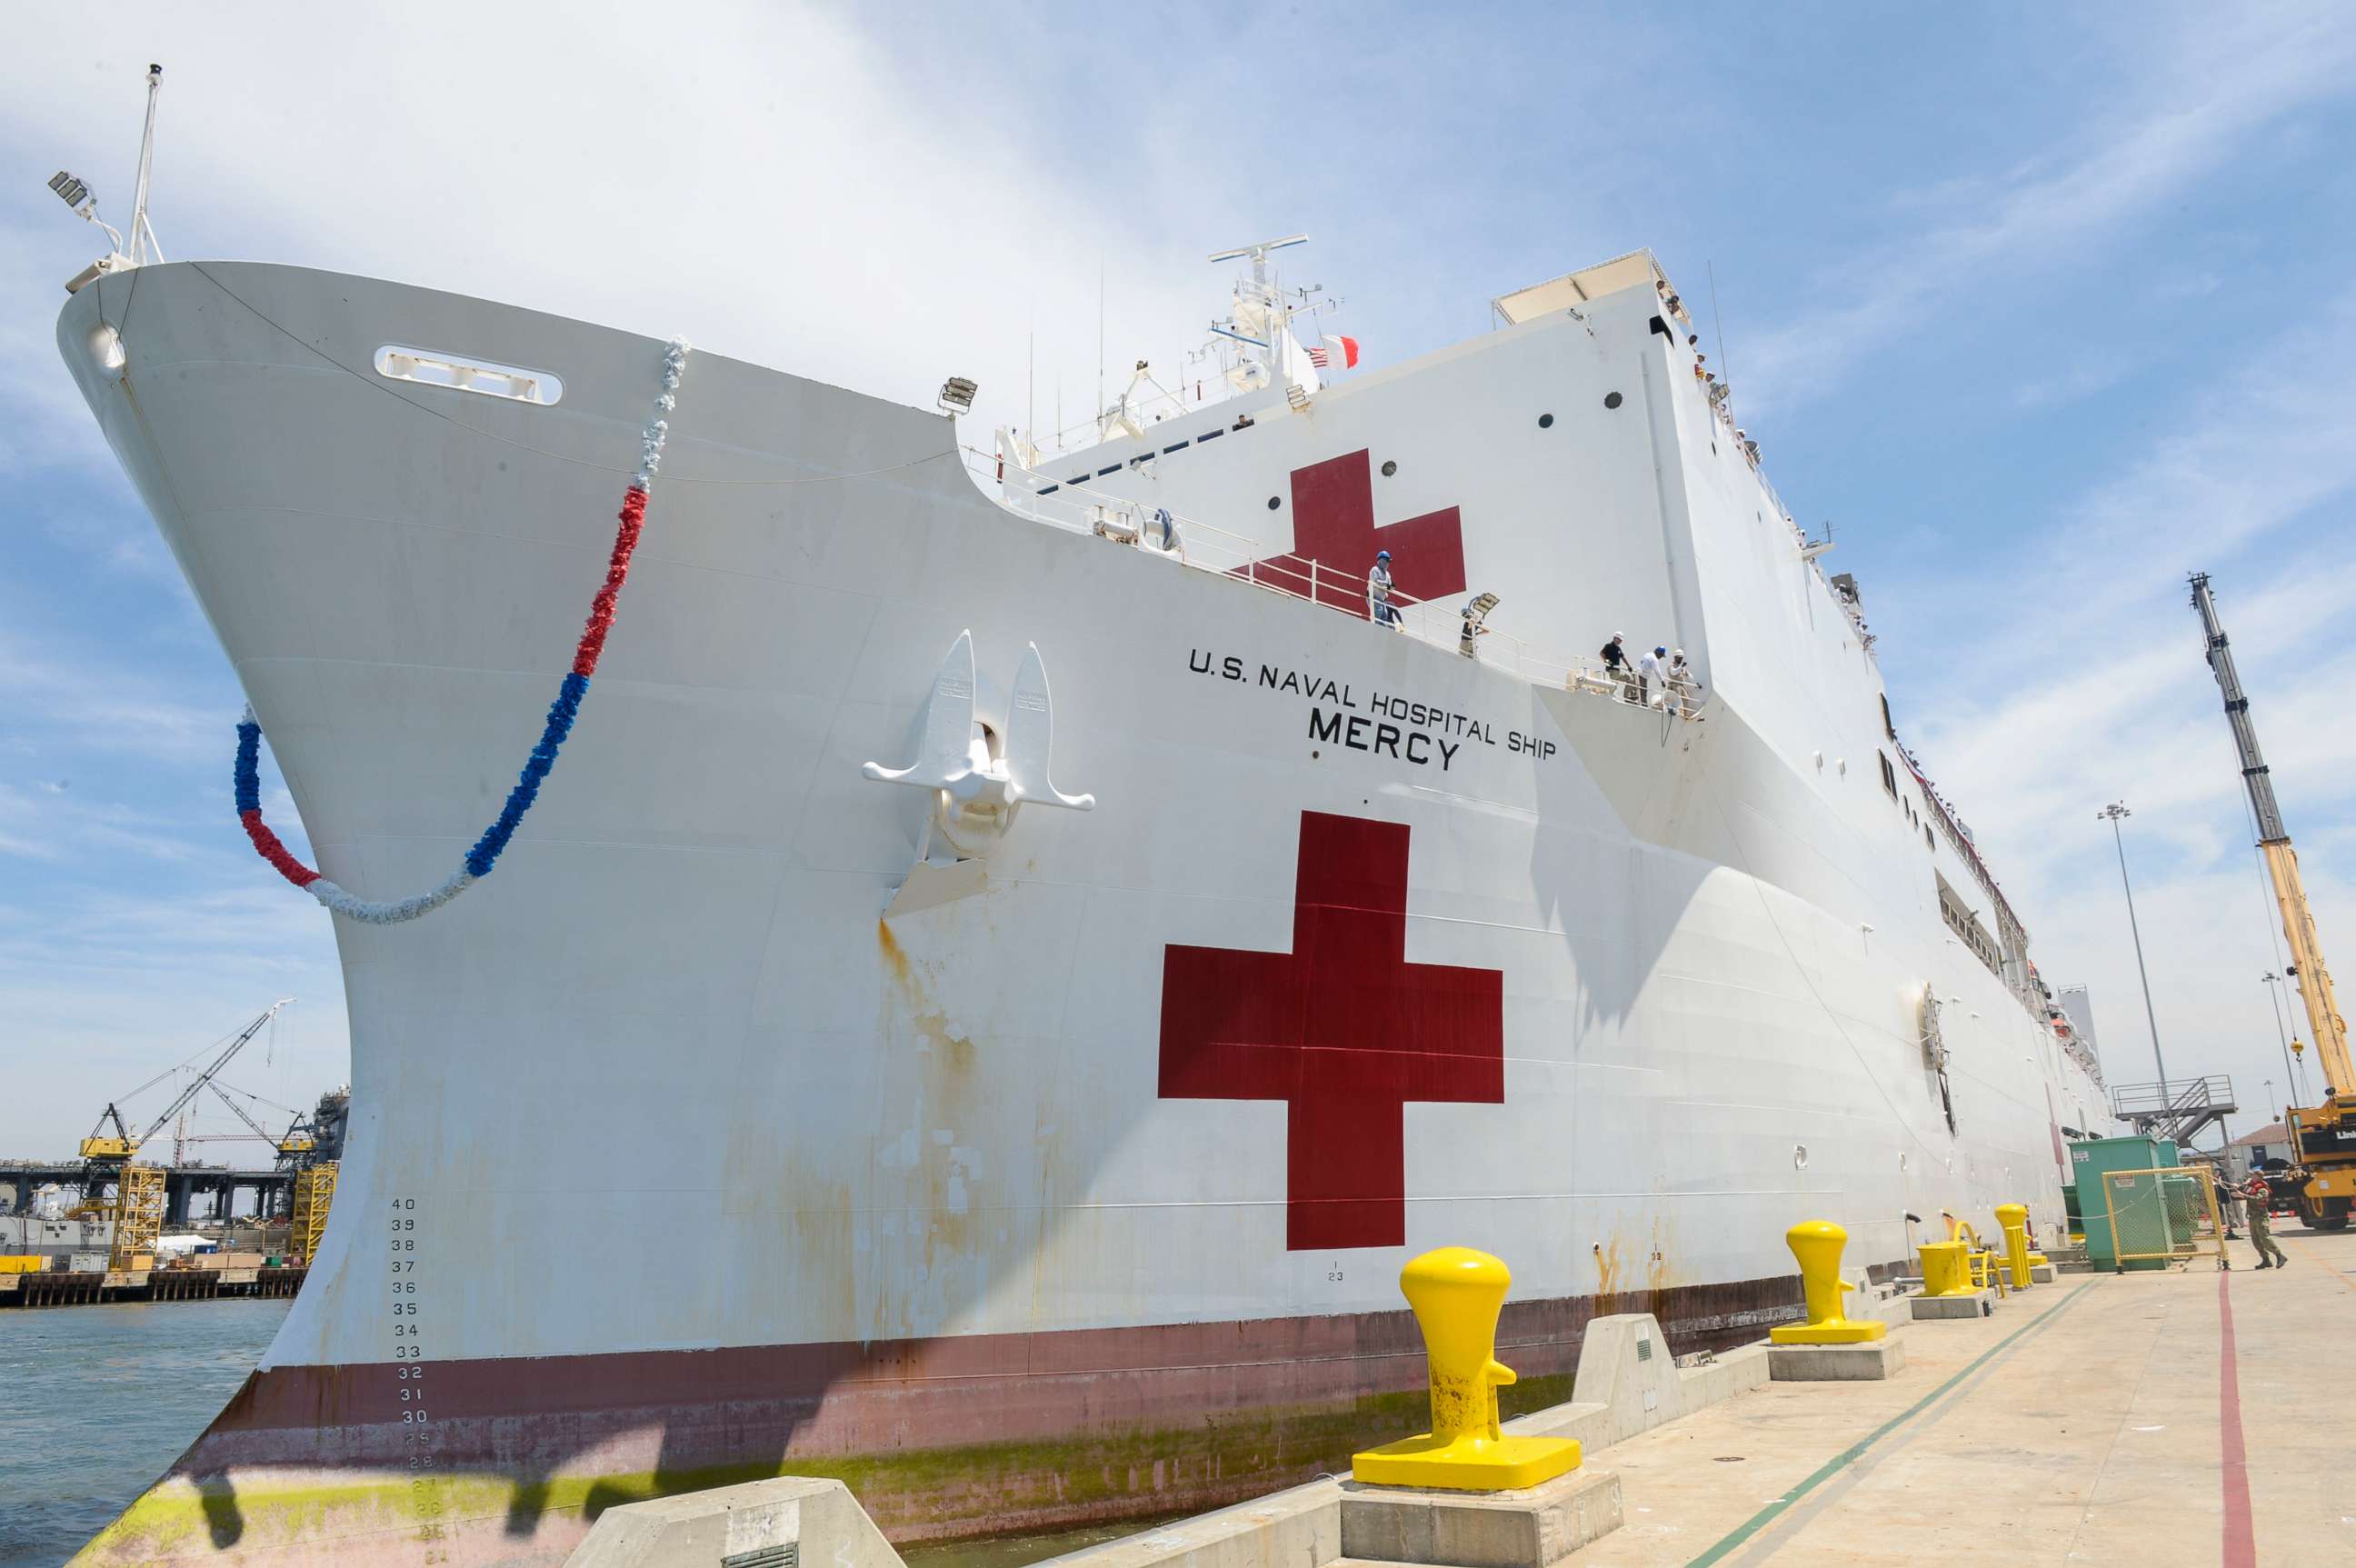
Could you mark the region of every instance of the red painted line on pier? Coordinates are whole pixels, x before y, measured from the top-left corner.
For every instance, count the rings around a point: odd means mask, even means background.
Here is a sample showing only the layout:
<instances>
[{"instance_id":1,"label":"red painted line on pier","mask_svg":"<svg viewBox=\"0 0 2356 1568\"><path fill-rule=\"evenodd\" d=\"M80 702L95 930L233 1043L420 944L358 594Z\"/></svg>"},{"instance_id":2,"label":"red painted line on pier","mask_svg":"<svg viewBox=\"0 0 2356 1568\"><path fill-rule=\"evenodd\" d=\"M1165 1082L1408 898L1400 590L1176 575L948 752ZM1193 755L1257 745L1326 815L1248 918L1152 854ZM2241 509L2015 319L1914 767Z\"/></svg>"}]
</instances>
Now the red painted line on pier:
<instances>
[{"instance_id":1,"label":"red painted line on pier","mask_svg":"<svg viewBox=\"0 0 2356 1568\"><path fill-rule=\"evenodd\" d=\"M2223 1515L2222 1561L2224 1568L2255 1568L2256 1561L2244 1431L2238 1381L2236 1346L2229 1291L2230 1273L2221 1272L2218 1277L2221 1327L2220 1393L2221 1404L2221 1437Z\"/></svg>"}]
</instances>

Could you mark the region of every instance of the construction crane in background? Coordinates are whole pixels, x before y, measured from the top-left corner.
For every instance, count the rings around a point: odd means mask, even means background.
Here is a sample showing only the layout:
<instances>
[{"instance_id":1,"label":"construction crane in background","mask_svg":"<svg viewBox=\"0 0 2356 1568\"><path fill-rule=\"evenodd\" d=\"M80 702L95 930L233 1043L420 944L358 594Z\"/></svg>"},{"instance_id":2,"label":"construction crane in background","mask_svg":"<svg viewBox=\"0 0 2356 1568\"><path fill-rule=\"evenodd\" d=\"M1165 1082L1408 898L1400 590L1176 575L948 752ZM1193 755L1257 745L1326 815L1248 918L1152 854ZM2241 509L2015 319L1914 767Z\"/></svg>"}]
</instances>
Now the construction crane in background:
<instances>
[{"instance_id":1,"label":"construction crane in background","mask_svg":"<svg viewBox=\"0 0 2356 1568\"><path fill-rule=\"evenodd\" d=\"M110 1101L78 1150L84 1165L81 1210L110 1214L113 1220L110 1267L118 1271L131 1266L130 1260L142 1252L152 1253L162 1222L165 1193L162 1167L136 1162L140 1149L175 1121L208 1086L256 1133L277 1148L282 1159L288 1157L286 1139L273 1138L214 1082L220 1070L294 999L285 997L273 1004L232 1037L209 1063L194 1074L143 1133L133 1137L116 1102ZM126 1100L164 1080L187 1065L182 1064L138 1087ZM114 1194L111 1205L99 1201L109 1186Z\"/></svg>"},{"instance_id":2,"label":"construction crane in background","mask_svg":"<svg viewBox=\"0 0 2356 1568\"><path fill-rule=\"evenodd\" d=\"M142 1134L131 1137L116 1102L108 1103L90 1135L80 1142L80 1154L86 1165L119 1165L134 1158L141 1148L182 1113L208 1088L261 1138L275 1146L281 1140L265 1131L214 1081L220 1073L294 998L280 999L229 1039L213 1059L192 1076ZM187 1067L183 1064L152 1079L122 1098L129 1100ZM110 1136L103 1132L111 1122L114 1133Z\"/></svg>"},{"instance_id":3,"label":"construction crane in background","mask_svg":"<svg viewBox=\"0 0 2356 1568\"><path fill-rule=\"evenodd\" d=\"M2348 1226L2356 1195L2356 1067L2351 1067L2345 1023L2339 1012L2290 838L2286 829L2211 590L2207 573L2190 575L2191 601L2203 623L2210 665L2221 690L2259 835L2259 843L2290 950L2287 969L2303 1000L2327 1090L2321 1104L2285 1112L2293 1161L2289 1182L2301 1221L2312 1229L2337 1230Z\"/></svg>"}]
</instances>

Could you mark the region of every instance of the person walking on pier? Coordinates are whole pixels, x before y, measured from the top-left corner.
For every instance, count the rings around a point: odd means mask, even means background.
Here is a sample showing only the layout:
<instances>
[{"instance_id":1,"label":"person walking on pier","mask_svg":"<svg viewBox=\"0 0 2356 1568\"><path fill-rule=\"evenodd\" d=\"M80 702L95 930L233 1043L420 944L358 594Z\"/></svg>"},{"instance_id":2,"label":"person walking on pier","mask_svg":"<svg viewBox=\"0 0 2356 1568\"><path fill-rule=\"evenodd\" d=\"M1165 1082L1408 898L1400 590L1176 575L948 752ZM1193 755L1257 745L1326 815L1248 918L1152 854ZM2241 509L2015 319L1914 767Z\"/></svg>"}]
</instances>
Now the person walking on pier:
<instances>
[{"instance_id":1,"label":"person walking on pier","mask_svg":"<svg viewBox=\"0 0 2356 1568\"><path fill-rule=\"evenodd\" d=\"M2254 1169L2244 1190L2246 1200L2246 1219L2249 1238L2259 1257L2258 1269L2286 1265L2287 1258L2271 1237L2268 1208L2272 1195L2263 1174Z\"/></svg>"}]
</instances>

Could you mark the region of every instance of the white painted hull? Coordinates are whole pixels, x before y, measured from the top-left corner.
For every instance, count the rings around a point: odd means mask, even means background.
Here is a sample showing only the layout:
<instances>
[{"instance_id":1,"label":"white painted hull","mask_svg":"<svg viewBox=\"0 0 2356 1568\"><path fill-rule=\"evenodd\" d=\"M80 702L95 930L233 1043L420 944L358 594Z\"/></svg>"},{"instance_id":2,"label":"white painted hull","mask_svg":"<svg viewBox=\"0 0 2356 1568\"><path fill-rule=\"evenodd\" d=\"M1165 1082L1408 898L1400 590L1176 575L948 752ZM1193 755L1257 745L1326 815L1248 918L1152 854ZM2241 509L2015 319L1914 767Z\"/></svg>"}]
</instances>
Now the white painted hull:
<instances>
[{"instance_id":1,"label":"white painted hull","mask_svg":"<svg viewBox=\"0 0 2356 1568\"><path fill-rule=\"evenodd\" d=\"M1411 1357L1364 1349L1416 1251L1465 1242L1509 1260L1517 1302L1575 1304L1678 1292L1695 1339L1740 1327L1741 1290L1788 1298L1787 1225L1825 1217L1848 1227L1853 1266L1907 1257L1907 1216L2027 1201L2044 1234L2061 1219L2059 1124L2094 1126L2101 1092L1942 921L1932 871L1964 872L1880 785L1875 671L1739 459L1718 455L1667 339L1609 301L1386 371L1106 484L1290 549L1291 475L1362 450L1401 465L1376 521L1459 508L1469 585L1506 595L1494 622L1542 645L1590 648L1612 628L1682 640L1713 690L1700 725L1523 679L1297 598L1014 514L975 488L943 419L702 353L692 360L616 631L562 762L494 876L414 924L337 927L353 1031L354 1118L323 1254L247 1395L96 1552L136 1556L226 1485L241 1526L179 1536L179 1550L293 1561L365 1528L372 1561L560 1557L586 1506L725 1466L732 1420L754 1469L1011 1439L1118 1443L1287 1395L1298 1409L1420 1380ZM662 351L655 341L457 296L267 265L152 266L70 303L59 344L235 663L330 878L369 898L433 886L496 813L562 671L603 562ZM1396 1244L1302 1245L1282 1101L1162 1096L1171 947L1290 951L1304 813L1402 825L1409 837L1405 961L1498 974L1502 1099L1406 1103ZM905 763L913 719L947 648L971 628L986 716L1032 641L1054 679L1057 783L1097 795L1091 813L1025 810L970 896L882 921L916 849L920 798L862 778L862 762ZM1228 1360L1157 1383L1117 1348L1180 1325L1274 1325L1305 1346L1328 1320L1359 1336L1344 1383ZM691 1351L823 1359L821 1347L869 1370L727 1396L794 1414L682 1415L684 1395L600 1405L598 1379L665 1380ZM369 366L386 342L555 371L566 391L552 409L383 381ZM878 1479L869 1501L906 1536L1005 1523L907 1475ZM854 1348L955 1359L958 1344L1033 1348L959 1372L954 1419ZM1193 1484L1115 1486L1065 1517L1150 1509L1249 1484L1231 1455ZM1924 1060L1913 1003L1926 983L1945 997L1954 1132ZM1464 717L1425 729L1421 759L1374 747L1391 695ZM1064 1388L1038 1346L1088 1334L1115 1399ZM270 1509L326 1470L369 1495L343 1513ZM110 376L86 348L100 316L120 327L128 365ZM572 1387L562 1417L516 1393L538 1366ZM316 1402L305 1419L257 1416L275 1380ZM1567 1369L1561 1333L1523 1355Z\"/></svg>"}]
</instances>

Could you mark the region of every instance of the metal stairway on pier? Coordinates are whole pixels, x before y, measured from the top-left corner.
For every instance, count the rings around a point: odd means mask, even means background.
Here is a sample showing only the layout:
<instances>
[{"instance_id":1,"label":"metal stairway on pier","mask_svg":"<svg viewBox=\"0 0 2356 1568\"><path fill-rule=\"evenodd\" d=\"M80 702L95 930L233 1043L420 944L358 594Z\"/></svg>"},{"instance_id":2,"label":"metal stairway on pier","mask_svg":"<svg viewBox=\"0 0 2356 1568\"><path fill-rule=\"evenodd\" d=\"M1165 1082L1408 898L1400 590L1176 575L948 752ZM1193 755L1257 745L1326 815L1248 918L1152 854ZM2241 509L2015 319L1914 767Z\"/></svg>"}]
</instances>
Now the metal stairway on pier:
<instances>
[{"instance_id":1,"label":"metal stairway on pier","mask_svg":"<svg viewBox=\"0 0 2356 1568\"><path fill-rule=\"evenodd\" d=\"M2138 1135L2166 1137L2189 1149L2197 1134L2238 1111L2230 1079L2222 1074L2195 1079L2116 1086L2112 1090L2112 1112L2116 1118L2127 1122Z\"/></svg>"}]
</instances>

